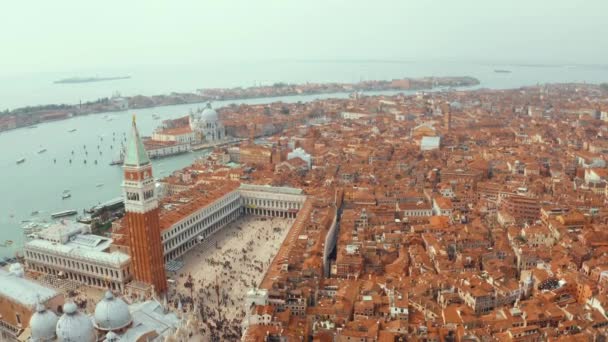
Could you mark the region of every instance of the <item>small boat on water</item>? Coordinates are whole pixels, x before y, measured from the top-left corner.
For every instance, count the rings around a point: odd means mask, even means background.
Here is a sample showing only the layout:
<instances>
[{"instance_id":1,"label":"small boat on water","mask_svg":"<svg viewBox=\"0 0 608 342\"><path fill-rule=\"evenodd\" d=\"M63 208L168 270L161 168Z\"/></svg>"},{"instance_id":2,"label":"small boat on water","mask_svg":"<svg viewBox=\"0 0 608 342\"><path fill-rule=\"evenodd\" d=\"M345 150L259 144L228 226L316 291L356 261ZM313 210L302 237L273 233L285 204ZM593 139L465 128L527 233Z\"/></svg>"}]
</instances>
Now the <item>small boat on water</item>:
<instances>
[{"instance_id":1,"label":"small boat on water","mask_svg":"<svg viewBox=\"0 0 608 342\"><path fill-rule=\"evenodd\" d=\"M92 220L93 219L89 216L85 216L80 218L76 221L78 222L86 224L91 224Z\"/></svg>"},{"instance_id":2,"label":"small boat on water","mask_svg":"<svg viewBox=\"0 0 608 342\"><path fill-rule=\"evenodd\" d=\"M95 186L98 187L98 188L104 186L104 184L102 183L100 183Z\"/></svg>"},{"instance_id":3,"label":"small boat on water","mask_svg":"<svg viewBox=\"0 0 608 342\"><path fill-rule=\"evenodd\" d=\"M124 148L125 147L121 148L120 153L117 159L112 160L110 163L111 166L116 165L122 165L124 162L124 157L125 155ZM112 146L111 147L112 149Z\"/></svg>"},{"instance_id":4,"label":"small boat on water","mask_svg":"<svg viewBox=\"0 0 608 342\"><path fill-rule=\"evenodd\" d=\"M156 120L160 119L160 116L156 114L154 114L152 115L153 119L157 119Z\"/></svg>"},{"instance_id":5,"label":"small boat on water","mask_svg":"<svg viewBox=\"0 0 608 342\"><path fill-rule=\"evenodd\" d=\"M511 71L510 70L500 69L495 69L494 72L497 73L511 73Z\"/></svg>"},{"instance_id":6,"label":"small boat on water","mask_svg":"<svg viewBox=\"0 0 608 342\"><path fill-rule=\"evenodd\" d=\"M68 130L68 132L72 133L76 131L78 129L72 129Z\"/></svg>"},{"instance_id":7,"label":"small boat on water","mask_svg":"<svg viewBox=\"0 0 608 342\"><path fill-rule=\"evenodd\" d=\"M54 218L58 218L75 215L77 214L77 211L75 210L64 210L66 211L62 211L51 214L51 217Z\"/></svg>"},{"instance_id":8,"label":"small boat on water","mask_svg":"<svg viewBox=\"0 0 608 342\"><path fill-rule=\"evenodd\" d=\"M17 160L16 163L19 164L24 163L26 159L25 158L21 158Z\"/></svg>"},{"instance_id":9,"label":"small boat on water","mask_svg":"<svg viewBox=\"0 0 608 342\"><path fill-rule=\"evenodd\" d=\"M33 126L28 126L25 128L32 129L37 128L37 126L35 125L31 125Z\"/></svg>"},{"instance_id":10,"label":"small boat on water","mask_svg":"<svg viewBox=\"0 0 608 342\"><path fill-rule=\"evenodd\" d=\"M65 193L62 195L62 199L67 199L71 197L71 194L69 193Z\"/></svg>"},{"instance_id":11,"label":"small boat on water","mask_svg":"<svg viewBox=\"0 0 608 342\"><path fill-rule=\"evenodd\" d=\"M32 216L39 214L39 212L37 209L36 211L32 211L31 213L31 217Z\"/></svg>"},{"instance_id":12,"label":"small boat on water","mask_svg":"<svg viewBox=\"0 0 608 342\"><path fill-rule=\"evenodd\" d=\"M45 148L43 148L39 150L38 153L40 154L45 152L48 150Z\"/></svg>"}]
</instances>

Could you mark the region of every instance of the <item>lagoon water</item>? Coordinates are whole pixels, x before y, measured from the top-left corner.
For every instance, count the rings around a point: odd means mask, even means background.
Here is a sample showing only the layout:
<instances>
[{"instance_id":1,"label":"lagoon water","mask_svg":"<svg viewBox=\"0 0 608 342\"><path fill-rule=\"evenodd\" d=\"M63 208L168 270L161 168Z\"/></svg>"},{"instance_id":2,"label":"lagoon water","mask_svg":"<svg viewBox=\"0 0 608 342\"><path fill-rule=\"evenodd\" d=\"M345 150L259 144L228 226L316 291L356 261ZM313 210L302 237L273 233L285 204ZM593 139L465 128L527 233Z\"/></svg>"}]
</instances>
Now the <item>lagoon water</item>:
<instances>
[{"instance_id":1,"label":"lagoon water","mask_svg":"<svg viewBox=\"0 0 608 342\"><path fill-rule=\"evenodd\" d=\"M119 92L123 95L145 95L164 94L172 92L192 92L197 89L219 87L246 87L258 84L270 84L276 82L302 83L307 82L357 82L361 80L378 80L408 77L443 76L470 76L478 78L484 87L497 88L509 88L553 82L589 82L593 83L606 82L608 78L608 66L538 65L510 65L484 63L379 61L281 61L279 62L257 62L206 64L195 66L145 66L121 69L104 69L22 74L5 74L6 70L0 70L0 110L17 108L23 106L56 103L76 104L80 101L95 100L99 98L111 96L114 92ZM129 75L130 79L89 83L53 84L56 80L73 77L105 77ZM510 74L494 73L495 68L511 70Z\"/></svg>"},{"instance_id":2,"label":"lagoon water","mask_svg":"<svg viewBox=\"0 0 608 342\"><path fill-rule=\"evenodd\" d=\"M361 62L320 62L249 63L213 66L122 70L82 71L75 73L49 73L0 76L0 109L51 103L75 103L110 96L117 91L125 95L145 94L149 95L214 87L249 86L259 83L286 82L354 82L365 80L431 76L473 76L481 81L481 88L509 88L553 82L604 82L608 80L608 68L601 66L521 66L451 63ZM32 129L26 128L0 133L0 246L7 240L15 241L10 247L0 247L0 256L12 255L23 245L22 220L49 220L52 212L68 209L82 210L119 196L121 192L122 171L120 166L109 166L110 161L118 156L119 143L130 127L132 111L83 116L40 125ZM138 126L142 135L149 135L161 120L183 116L198 105L181 105L136 110ZM157 179L189 164L198 156L208 152L201 151L153 161ZM252 103L309 101L318 98L347 96L347 94L322 95L215 102L214 107L220 107L232 103ZM132 79L92 83L68 84L52 84L54 80L70 77L95 76L115 76L130 75ZM64 190L70 190L72 197L64 200L61 195ZM509 69L512 73L495 73L493 69ZM15 164L18 158L27 158L23 164ZM152 114L158 114L162 119L154 120ZM42 148L48 149L43 153L37 153ZM33 210L41 213L32 216Z\"/></svg>"}]
</instances>

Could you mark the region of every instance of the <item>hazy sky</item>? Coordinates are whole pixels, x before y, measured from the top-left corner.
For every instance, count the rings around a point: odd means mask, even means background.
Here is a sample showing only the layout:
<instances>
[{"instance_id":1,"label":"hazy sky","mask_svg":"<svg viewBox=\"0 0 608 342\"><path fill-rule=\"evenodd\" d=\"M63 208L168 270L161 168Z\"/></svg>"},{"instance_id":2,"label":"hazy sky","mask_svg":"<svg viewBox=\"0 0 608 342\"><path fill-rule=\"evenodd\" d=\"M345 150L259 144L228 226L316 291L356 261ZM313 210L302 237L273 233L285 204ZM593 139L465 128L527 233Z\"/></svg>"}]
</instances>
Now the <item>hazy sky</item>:
<instances>
[{"instance_id":1,"label":"hazy sky","mask_svg":"<svg viewBox=\"0 0 608 342\"><path fill-rule=\"evenodd\" d=\"M129 67L142 64L151 65L193 64L222 61L285 59L381 59L455 61L555 63L606 63L608 54L608 26L605 19L608 12L608 0L379 0L367 1L345 0L245 0L241 1L209 0L136 1L132 0L19 0L5 1L0 6L0 73L28 71L61 71L96 68Z\"/></svg>"}]
</instances>

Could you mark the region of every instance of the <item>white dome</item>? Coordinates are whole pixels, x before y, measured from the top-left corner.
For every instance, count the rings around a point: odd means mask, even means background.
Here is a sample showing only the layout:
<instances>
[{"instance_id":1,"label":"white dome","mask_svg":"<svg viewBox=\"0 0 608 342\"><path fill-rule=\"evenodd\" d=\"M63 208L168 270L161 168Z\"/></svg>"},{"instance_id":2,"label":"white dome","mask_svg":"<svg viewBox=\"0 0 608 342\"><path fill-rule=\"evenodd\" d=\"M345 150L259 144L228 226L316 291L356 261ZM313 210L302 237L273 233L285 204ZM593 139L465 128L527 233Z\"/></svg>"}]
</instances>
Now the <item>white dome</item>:
<instances>
[{"instance_id":1,"label":"white dome","mask_svg":"<svg viewBox=\"0 0 608 342\"><path fill-rule=\"evenodd\" d=\"M41 342L54 341L56 335L55 331L58 319L57 315L51 311L46 309L44 305L39 302L36 307L36 312L31 316L29 324L31 332L32 341L37 342Z\"/></svg>"},{"instance_id":2,"label":"white dome","mask_svg":"<svg viewBox=\"0 0 608 342\"><path fill-rule=\"evenodd\" d=\"M23 266L19 263L12 263L9 268L9 272L19 277L23 277L24 275L24 271Z\"/></svg>"},{"instance_id":3,"label":"white dome","mask_svg":"<svg viewBox=\"0 0 608 342\"><path fill-rule=\"evenodd\" d=\"M122 299L114 297L111 291L107 291L103 299L96 305L94 317L96 327L101 330L119 330L129 325L132 321L128 306Z\"/></svg>"},{"instance_id":4,"label":"white dome","mask_svg":"<svg viewBox=\"0 0 608 342\"><path fill-rule=\"evenodd\" d=\"M56 333L59 342L91 342L95 341L95 337L94 328L90 318L84 314L80 313L77 309L76 305L72 302L66 302L63 307L64 314L58 320L56 328Z\"/></svg>"},{"instance_id":5,"label":"white dome","mask_svg":"<svg viewBox=\"0 0 608 342\"><path fill-rule=\"evenodd\" d=\"M212 108L210 104L207 104L207 106L203 111L200 118L201 121L208 121L213 122L218 121L218 113Z\"/></svg>"}]
</instances>

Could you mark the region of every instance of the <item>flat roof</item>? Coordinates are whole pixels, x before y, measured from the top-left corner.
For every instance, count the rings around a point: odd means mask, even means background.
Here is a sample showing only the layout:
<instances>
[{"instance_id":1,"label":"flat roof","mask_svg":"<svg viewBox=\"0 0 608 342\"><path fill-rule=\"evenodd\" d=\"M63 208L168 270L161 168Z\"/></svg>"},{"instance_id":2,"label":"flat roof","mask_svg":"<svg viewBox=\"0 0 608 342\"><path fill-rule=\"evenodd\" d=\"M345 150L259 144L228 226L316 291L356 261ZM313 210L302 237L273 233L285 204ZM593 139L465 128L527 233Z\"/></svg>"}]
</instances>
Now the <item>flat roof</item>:
<instances>
[{"instance_id":1,"label":"flat roof","mask_svg":"<svg viewBox=\"0 0 608 342\"><path fill-rule=\"evenodd\" d=\"M116 251L110 253L91 248L73 243L62 244L40 239L36 239L30 241L25 244L26 249L42 250L54 254L70 258L102 264L114 267L119 267L130 260L130 256L126 254Z\"/></svg>"},{"instance_id":2,"label":"flat roof","mask_svg":"<svg viewBox=\"0 0 608 342\"><path fill-rule=\"evenodd\" d=\"M421 144L438 145L439 145L440 141L440 137L433 136L435 137L428 136L424 136L423 138L422 136Z\"/></svg>"},{"instance_id":3,"label":"flat roof","mask_svg":"<svg viewBox=\"0 0 608 342\"><path fill-rule=\"evenodd\" d=\"M242 183L239 188L241 190L257 191L277 193L290 194L295 195L299 195L303 193L303 190L301 189L289 187L277 187L268 185L264 185L246 184Z\"/></svg>"},{"instance_id":4,"label":"flat roof","mask_svg":"<svg viewBox=\"0 0 608 342\"><path fill-rule=\"evenodd\" d=\"M13 301L29 307L34 307L39 301L43 303L58 295L59 293L53 289L41 285L35 282L25 278L19 277L4 270L0 269L0 296L11 299Z\"/></svg>"},{"instance_id":5,"label":"flat roof","mask_svg":"<svg viewBox=\"0 0 608 342\"><path fill-rule=\"evenodd\" d=\"M143 336L153 330L160 336L167 336L172 333L173 329L178 326L180 321L176 314L171 312L165 313L161 304L154 300L129 305L129 310L133 319L133 324L120 338L121 341L137 341Z\"/></svg>"},{"instance_id":6,"label":"flat roof","mask_svg":"<svg viewBox=\"0 0 608 342\"><path fill-rule=\"evenodd\" d=\"M77 248L89 249L89 250L102 252L110 247L112 242L112 239L101 236L90 234L80 234L75 236L67 243L64 245L71 246Z\"/></svg>"},{"instance_id":7,"label":"flat roof","mask_svg":"<svg viewBox=\"0 0 608 342\"><path fill-rule=\"evenodd\" d=\"M47 228L36 234L42 239L56 242L65 243L73 236L82 233L90 231L90 227L84 224L75 221L67 220L62 220L57 223L51 225Z\"/></svg>"}]
</instances>

